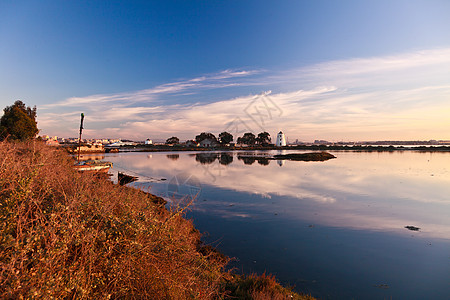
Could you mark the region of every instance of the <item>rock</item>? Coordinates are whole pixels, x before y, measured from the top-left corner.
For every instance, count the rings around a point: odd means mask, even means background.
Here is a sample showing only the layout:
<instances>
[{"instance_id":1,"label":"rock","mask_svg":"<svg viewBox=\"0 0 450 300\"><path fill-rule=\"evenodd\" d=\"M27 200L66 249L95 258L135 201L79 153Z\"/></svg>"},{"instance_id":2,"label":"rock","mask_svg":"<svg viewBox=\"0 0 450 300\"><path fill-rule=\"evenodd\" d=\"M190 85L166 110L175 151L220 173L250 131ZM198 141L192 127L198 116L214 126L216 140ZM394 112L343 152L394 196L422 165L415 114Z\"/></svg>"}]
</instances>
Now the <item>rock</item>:
<instances>
[{"instance_id":1,"label":"rock","mask_svg":"<svg viewBox=\"0 0 450 300\"><path fill-rule=\"evenodd\" d=\"M120 185L124 185L138 180L138 177L136 176L129 175L122 172L118 172L118 182Z\"/></svg>"},{"instance_id":2,"label":"rock","mask_svg":"<svg viewBox=\"0 0 450 300\"><path fill-rule=\"evenodd\" d=\"M336 158L335 156L327 152L313 152L311 153L296 153L281 155L275 155L273 158L277 160L281 160L304 161L323 161L331 159Z\"/></svg>"},{"instance_id":3,"label":"rock","mask_svg":"<svg viewBox=\"0 0 450 300\"><path fill-rule=\"evenodd\" d=\"M406 229L414 231L418 231L421 229L418 227L412 226L408 225L410 226L405 226Z\"/></svg>"}]
</instances>

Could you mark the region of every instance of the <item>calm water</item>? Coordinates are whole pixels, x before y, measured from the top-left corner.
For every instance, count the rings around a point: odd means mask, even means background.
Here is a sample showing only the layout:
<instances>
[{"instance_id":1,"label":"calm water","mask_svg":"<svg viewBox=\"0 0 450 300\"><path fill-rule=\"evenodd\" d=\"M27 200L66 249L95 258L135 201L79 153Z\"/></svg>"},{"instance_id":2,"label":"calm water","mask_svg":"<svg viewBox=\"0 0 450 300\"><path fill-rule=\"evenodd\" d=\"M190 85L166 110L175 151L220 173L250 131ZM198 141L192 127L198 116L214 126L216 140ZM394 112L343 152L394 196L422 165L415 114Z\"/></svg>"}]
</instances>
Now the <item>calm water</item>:
<instances>
[{"instance_id":1,"label":"calm water","mask_svg":"<svg viewBox=\"0 0 450 300\"><path fill-rule=\"evenodd\" d=\"M231 265L241 272L273 273L282 283L293 285L295 289L325 299L450 299L450 153L389 152L331 152L338 158L323 162L270 161L264 158L277 152L273 151L257 152L217 152L123 153L106 155L106 159L114 163L113 172L122 171L141 176L134 184L155 194L170 198L176 203L182 198L196 197L187 216L193 219L197 228L205 234L203 239L236 260ZM407 225L420 227L420 232L406 229Z\"/></svg>"}]
</instances>

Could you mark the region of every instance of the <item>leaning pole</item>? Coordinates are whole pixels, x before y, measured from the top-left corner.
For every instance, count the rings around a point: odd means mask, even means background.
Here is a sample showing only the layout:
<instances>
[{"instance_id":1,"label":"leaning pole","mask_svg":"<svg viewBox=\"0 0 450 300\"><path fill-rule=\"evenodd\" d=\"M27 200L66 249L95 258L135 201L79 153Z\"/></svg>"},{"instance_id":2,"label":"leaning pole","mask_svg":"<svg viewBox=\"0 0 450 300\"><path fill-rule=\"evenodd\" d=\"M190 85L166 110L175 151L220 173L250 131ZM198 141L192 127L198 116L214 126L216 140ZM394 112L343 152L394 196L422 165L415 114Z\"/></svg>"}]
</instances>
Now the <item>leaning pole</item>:
<instances>
[{"instance_id":1,"label":"leaning pole","mask_svg":"<svg viewBox=\"0 0 450 300\"><path fill-rule=\"evenodd\" d=\"M81 113L81 119L79 135L79 139L78 152L78 156L77 160L78 162L80 161L81 145L81 140L83 127L84 115L85 114Z\"/></svg>"}]
</instances>

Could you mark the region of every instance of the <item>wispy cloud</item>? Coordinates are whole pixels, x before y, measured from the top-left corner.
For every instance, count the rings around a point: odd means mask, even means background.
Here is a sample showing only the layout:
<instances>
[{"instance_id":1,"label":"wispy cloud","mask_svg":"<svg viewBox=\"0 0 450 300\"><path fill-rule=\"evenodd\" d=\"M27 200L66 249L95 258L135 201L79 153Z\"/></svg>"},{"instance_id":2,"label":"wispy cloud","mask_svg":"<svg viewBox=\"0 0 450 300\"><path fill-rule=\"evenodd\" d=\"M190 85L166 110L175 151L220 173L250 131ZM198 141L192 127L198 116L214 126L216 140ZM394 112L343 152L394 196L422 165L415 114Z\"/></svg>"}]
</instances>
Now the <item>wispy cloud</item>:
<instances>
[{"instance_id":1,"label":"wispy cloud","mask_svg":"<svg viewBox=\"0 0 450 300\"><path fill-rule=\"evenodd\" d=\"M240 78L257 74L261 72L260 70L249 70L245 71L229 70L225 70L215 74L211 74L187 80L183 80L175 82L160 85L153 88L138 91L115 94L100 94L83 97L72 97L57 103L46 105L41 108L46 109L53 107L82 107L89 105L121 104L126 103L126 105L139 102L151 102L158 99L162 96L167 95L184 93L184 95L190 94L190 95L198 93L204 90L230 87L239 85L239 83L229 81L235 78Z\"/></svg>"},{"instance_id":2,"label":"wispy cloud","mask_svg":"<svg viewBox=\"0 0 450 300\"><path fill-rule=\"evenodd\" d=\"M76 129L76 120L73 114L58 115L58 109L79 109L85 111L92 125L92 135L142 139L149 137L165 139L173 134L183 139L192 138L201 131L220 132L237 119L245 127L255 131L265 130L273 134L280 130L286 131L288 137L309 140L317 138L333 140L449 138L450 124L448 117L450 110L450 48L419 51L389 56L332 61L281 72L273 72L258 70L227 70L217 73L165 84L144 90L126 93L71 98L46 106L39 116L40 127L49 134L55 124L74 118L73 123L66 123ZM255 124L257 118L248 113L250 107L257 113L263 124ZM64 134L68 129L60 125L61 131L53 134ZM273 90L270 95L260 95L264 90ZM258 97L267 97L258 103ZM268 102L273 108L267 107Z\"/></svg>"}]
</instances>

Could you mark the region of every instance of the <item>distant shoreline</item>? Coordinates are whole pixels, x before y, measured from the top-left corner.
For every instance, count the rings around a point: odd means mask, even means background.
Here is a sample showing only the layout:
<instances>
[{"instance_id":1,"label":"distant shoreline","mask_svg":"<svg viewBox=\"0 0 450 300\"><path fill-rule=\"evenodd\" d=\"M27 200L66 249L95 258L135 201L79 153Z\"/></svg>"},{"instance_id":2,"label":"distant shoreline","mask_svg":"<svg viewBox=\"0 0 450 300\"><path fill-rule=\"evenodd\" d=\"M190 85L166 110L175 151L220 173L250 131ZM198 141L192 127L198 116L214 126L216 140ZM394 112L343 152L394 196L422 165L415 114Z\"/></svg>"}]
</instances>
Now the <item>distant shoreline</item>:
<instances>
[{"instance_id":1,"label":"distant shoreline","mask_svg":"<svg viewBox=\"0 0 450 300\"><path fill-rule=\"evenodd\" d=\"M119 148L119 152L160 152L183 151L251 151L284 150L299 150L322 151L344 151L367 152L382 152L405 151L434 152L450 152L450 146L370 146L346 146L324 145L303 145L279 147L275 146L260 146L238 147L237 146L227 147L223 146L206 148L195 147L191 147L160 145L142 146L138 145L136 146L123 146Z\"/></svg>"}]
</instances>

